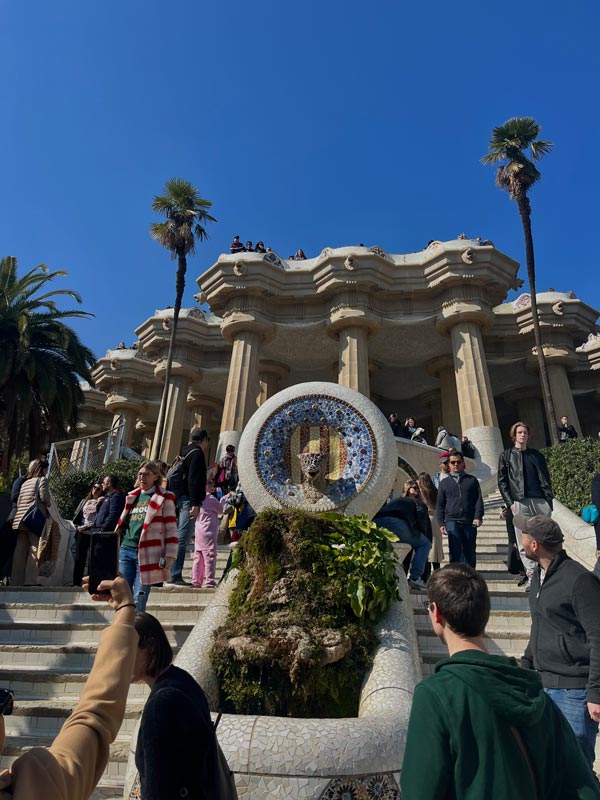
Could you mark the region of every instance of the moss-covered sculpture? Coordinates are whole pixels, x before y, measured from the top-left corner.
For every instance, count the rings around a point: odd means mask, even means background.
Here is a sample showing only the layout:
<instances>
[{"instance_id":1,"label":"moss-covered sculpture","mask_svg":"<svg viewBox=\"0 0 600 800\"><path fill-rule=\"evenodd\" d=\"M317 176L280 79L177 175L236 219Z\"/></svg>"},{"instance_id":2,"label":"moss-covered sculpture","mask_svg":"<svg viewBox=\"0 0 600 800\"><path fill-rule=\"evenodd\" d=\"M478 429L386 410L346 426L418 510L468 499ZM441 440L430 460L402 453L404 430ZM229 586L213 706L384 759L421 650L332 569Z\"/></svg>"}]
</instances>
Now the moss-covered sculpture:
<instances>
[{"instance_id":1,"label":"moss-covered sculpture","mask_svg":"<svg viewBox=\"0 0 600 800\"><path fill-rule=\"evenodd\" d=\"M398 596L393 548L394 534L378 528L365 517L349 519L335 513L316 516L301 511L269 509L259 514L237 549L238 582L231 598L229 618L217 634L211 657L219 679L223 712L305 717L340 717L357 715L360 688L377 642L372 626Z\"/></svg>"}]
</instances>

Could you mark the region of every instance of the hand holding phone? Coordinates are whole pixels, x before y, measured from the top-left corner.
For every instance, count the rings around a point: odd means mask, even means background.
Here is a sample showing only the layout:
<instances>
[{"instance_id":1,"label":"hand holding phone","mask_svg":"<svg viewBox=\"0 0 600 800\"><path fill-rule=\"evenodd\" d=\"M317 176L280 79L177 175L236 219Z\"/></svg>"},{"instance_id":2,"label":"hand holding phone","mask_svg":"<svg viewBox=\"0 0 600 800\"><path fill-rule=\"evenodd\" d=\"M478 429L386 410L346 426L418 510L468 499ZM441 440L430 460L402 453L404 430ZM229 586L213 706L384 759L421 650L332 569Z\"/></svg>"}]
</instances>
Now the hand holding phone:
<instances>
[{"instance_id":1,"label":"hand holding phone","mask_svg":"<svg viewBox=\"0 0 600 800\"><path fill-rule=\"evenodd\" d=\"M126 580L120 575L111 581L107 580L101 582L98 593L92 594L92 599L96 601L102 601L106 602L115 610L121 606L133 603L133 599L131 589ZM85 590L89 591L89 577L83 577L83 586Z\"/></svg>"},{"instance_id":2,"label":"hand holding phone","mask_svg":"<svg viewBox=\"0 0 600 800\"><path fill-rule=\"evenodd\" d=\"M107 594L108 590L99 591L99 584L106 580L111 581L117 577L118 573L119 549L119 536L115 533L98 532L91 535L90 569L88 590L91 595Z\"/></svg>"}]
</instances>

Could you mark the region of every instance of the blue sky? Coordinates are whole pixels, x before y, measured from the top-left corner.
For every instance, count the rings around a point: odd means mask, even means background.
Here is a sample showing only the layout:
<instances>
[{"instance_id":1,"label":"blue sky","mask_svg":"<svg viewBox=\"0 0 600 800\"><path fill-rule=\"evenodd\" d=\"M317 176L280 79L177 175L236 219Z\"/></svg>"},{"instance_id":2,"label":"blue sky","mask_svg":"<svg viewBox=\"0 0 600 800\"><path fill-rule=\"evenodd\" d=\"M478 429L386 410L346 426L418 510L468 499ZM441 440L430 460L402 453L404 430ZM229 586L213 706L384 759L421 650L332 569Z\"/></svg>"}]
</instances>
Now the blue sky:
<instances>
[{"instance_id":1,"label":"blue sky","mask_svg":"<svg viewBox=\"0 0 600 800\"><path fill-rule=\"evenodd\" d=\"M541 164L543 182L531 194L539 289L571 290L595 307L600 307L597 240L599 165L596 156L600 111L598 102L600 6L595 2L524 4L513 10L470 1L409 3L385 0L368 4L351 0L306 0L302 3L179 0L170 4L153 0L104 0L100 2L0 0L0 82L4 123L0 129L1 176L0 253L18 256L22 270L42 262L70 273L60 284L78 290L95 318L75 326L98 357L121 340L132 343L134 326L174 299L174 262L148 235L152 200L170 176L185 177L212 201L217 223L189 263L185 304L192 305L196 277L227 249L233 233L268 244L285 258L299 247L314 256L324 247L365 242L398 253L421 249L430 239L451 239L460 232L491 239L502 250L523 263L522 230L514 202L494 187L494 170L480 165L492 128L512 116L534 115L556 148Z\"/></svg>"}]
</instances>

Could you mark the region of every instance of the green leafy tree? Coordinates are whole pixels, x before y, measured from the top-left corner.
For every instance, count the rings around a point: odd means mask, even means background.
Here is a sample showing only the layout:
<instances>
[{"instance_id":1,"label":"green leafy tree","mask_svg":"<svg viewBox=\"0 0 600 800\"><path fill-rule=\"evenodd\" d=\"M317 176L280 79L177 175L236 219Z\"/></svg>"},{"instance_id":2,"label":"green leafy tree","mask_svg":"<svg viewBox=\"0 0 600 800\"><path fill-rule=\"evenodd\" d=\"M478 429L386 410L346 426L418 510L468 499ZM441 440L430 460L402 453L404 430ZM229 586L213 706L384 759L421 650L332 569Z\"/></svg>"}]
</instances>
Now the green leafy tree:
<instances>
[{"instance_id":1,"label":"green leafy tree","mask_svg":"<svg viewBox=\"0 0 600 800\"><path fill-rule=\"evenodd\" d=\"M46 265L39 265L19 278L17 259L13 257L0 259L0 413L0 427L8 464L14 452L20 454L27 442L30 458L37 457L48 436L52 439L65 434L67 427L76 428L79 405L83 400L79 378L92 382L90 370L96 358L64 320L93 316L87 312L76 310L59 310L56 304L57 296L67 296L81 304L81 297L71 290L50 288L54 280L67 274L63 271L48 272Z\"/></svg>"},{"instance_id":2,"label":"green leafy tree","mask_svg":"<svg viewBox=\"0 0 600 800\"><path fill-rule=\"evenodd\" d=\"M536 279L534 249L531 221L531 205L528 193L541 178L541 173L534 163L550 152L554 144L538 138L541 128L532 117L516 117L493 129L489 145L489 151L481 160L484 165L499 165L496 175L496 183L499 188L508 192L510 197L516 202L521 219L525 242L526 265L531 296L532 321L545 409L552 444L558 444L557 423L541 336L536 291Z\"/></svg>"},{"instance_id":3,"label":"green leafy tree","mask_svg":"<svg viewBox=\"0 0 600 800\"><path fill-rule=\"evenodd\" d=\"M212 205L210 201L201 198L197 189L189 182L179 178L172 178L165 183L164 195L153 197L152 210L165 217L166 221L151 223L150 234L158 243L170 251L172 259L177 260L176 289L173 318L165 375L165 380L151 457L156 458L161 456L162 442L164 431L172 366L179 317L185 286L185 279L187 268L187 256L194 253L196 242L206 240L208 236L205 227L205 223L217 221L208 212Z\"/></svg>"}]
</instances>

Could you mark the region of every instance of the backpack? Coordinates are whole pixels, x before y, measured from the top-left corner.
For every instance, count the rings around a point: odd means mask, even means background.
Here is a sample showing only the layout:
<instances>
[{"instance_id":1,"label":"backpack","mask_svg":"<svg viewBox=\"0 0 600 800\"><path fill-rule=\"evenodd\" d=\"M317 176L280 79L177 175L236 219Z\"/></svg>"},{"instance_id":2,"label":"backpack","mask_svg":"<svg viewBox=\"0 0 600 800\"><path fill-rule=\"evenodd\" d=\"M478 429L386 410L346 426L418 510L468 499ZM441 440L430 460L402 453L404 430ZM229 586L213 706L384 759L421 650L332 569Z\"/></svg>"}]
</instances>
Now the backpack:
<instances>
[{"instance_id":1,"label":"backpack","mask_svg":"<svg viewBox=\"0 0 600 800\"><path fill-rule=\"evenodd\" d=\"M582 509L581 516L584 521L589 524L595 525L599 518L599 510L595 504L591 504L586 506Z\"/></svg>"},{"instance_id":2,"label":"backpack","mask_svg":"<svg viewBox=\"0 0 600 800\"><path fill-rule=\"evenodd\" d=\"M193 451L191 451L184 457L178 456L173 463L167 473L167 489L174 494L178 501L182 495L188 495L188 481L189 457Z\"/></svg>"}]
</instances>

